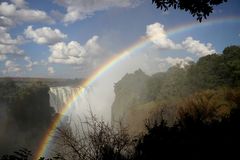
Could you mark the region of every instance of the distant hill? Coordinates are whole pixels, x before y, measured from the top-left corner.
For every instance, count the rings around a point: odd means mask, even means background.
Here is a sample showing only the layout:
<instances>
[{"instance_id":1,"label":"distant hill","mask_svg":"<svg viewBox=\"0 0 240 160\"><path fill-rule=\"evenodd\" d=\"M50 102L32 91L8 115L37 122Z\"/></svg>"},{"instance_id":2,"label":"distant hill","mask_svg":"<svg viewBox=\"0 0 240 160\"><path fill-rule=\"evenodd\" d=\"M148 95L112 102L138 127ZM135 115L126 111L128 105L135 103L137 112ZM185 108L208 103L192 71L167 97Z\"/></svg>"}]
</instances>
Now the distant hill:
<instances>
[{"instance_id":1,"label":"distant hill","mask_svg":"<svg viewBox=\"0 0 240 160\"><path fill-rule=\"evenodd\" d=\"M240 46L231 46L226 48L225 48L222 54L213 54L202 57L195 63L193 62L183 68L178 65L169 68L166 72L162 72L149 76L140 70L137 71L132 74L126 74L115 86L115 99L112 106L112 121L113 125L117 121L121 120L129 126L130 132L137 132L143 129L145 121L151 115L159 112L163 112L163 116L167 119L170 124L176 119L177 111L176 104L180 102L186 97L190 96L194 93L210 89L212 90L216 90L220 88L240 88Z\"/></svg>"},{"instance_id":2,"label":"distant hill","mask_svg":"<svg viewBox=\"0 0 240 160\"><path fill-rule=\"evenodd\" d=\"M82 79L68 79L52 78L39 78L23 77L1 77L0 79L0 83L6 81L6 80L10 80L14 81L17 85L24 85L24 86L31 83L39 82L49 86L49 87L62 86L70 86L68 85L72 86L82 84L80 83L84 80Z\"/></svg>"}]
</instances>

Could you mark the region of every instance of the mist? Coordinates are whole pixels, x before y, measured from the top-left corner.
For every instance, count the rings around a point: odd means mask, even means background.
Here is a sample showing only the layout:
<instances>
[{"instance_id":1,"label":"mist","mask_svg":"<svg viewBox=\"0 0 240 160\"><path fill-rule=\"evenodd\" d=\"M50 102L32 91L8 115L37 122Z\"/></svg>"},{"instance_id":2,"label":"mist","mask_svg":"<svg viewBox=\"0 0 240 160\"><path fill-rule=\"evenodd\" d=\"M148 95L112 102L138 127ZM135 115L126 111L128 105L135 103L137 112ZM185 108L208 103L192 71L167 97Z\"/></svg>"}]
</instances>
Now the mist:
<instances>
[{"instance_id":1,"label":"mist","mask_svg":"<svg viewBox=\"0 0 240 160\"><path fill-rule=\"evenodd\" d=\"M165 62L162 63L163 67L159 67L158 59L154 56L150 56L146 54L143 50L142 52L127 56L124 60L119 60L116 64L109 68L99 77L91 84L87 86L86 91L78 98L80 103L78 108L74 108L73 112L81 114L84 113L87 115L91 109L98 118L103 119L107 122L111 123L111 106L114 100L115 95L114 90L114 84L118 82L125 74L132 73L139 69L143 70L146 74L151 75L157 72L166 70L170 65Z\"/></svg>"}]
</instances>

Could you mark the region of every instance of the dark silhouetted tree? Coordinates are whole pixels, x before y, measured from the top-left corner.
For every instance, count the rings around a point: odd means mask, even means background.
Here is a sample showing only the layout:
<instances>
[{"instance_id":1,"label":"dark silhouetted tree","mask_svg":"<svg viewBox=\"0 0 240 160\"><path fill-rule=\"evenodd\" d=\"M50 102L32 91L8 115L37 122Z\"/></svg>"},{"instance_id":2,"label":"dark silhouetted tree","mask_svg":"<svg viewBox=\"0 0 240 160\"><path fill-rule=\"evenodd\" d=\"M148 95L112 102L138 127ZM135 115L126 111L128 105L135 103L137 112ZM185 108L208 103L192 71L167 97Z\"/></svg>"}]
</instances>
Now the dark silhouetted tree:
<instances>
[{"instance_id":1,"label":"dark silhouetted tree","mask_svg":"<svg viewBox=\"0 0 240 160\"><path fill-rule=\"evenodd\" d=\"M209 15L209 14L213 12L213 7L227 1L228 0L152 0L152 4L153 2L156 6L158 8L165 11L171 8L183 10L187 12L191 12L189 13L194 17L196 16L198 21L201 22L203 18L206 19Z\"/></svg>"},{"instance_id":2,"label":"dark silhouetted tree","mask_svg":"<svg viewBox=\"0 0 240 160\"><path fill-rule=\"evenodd\" d=\"M180 110L180 115L175 124L171 126L167 125L166 121L163 119L160 121L152 121L152 123L146 125L147 129L147 133L140 138L138 140L135 150L135 160L142 160L175 159L228 159L240 158L236 147L240 141L240 105L240 89L226 89L224 92L221 90L203 92L189 97L180 105L186 109ZM231 108L231 111L227 115L223 114L221 117L218 113L222 111L218 109L221 107Z\"/></svg>"},{"instance_id":3,"label":"dark silhouetted tree","mask_svg":"<svg viewBox=\"0 0 240 160\"><path fill-rule=\"evenodd\" d=\"M55 136L56 142L56 153L63 159L88 160L128 160L130 155L131 151L132 142L129 135L127 133L125 128L121 126L118 128L114 128L110 126L106 122L99 120L92 114L90 118L86 118L86 121L79 120L79 123L76 123L75 127L71 128L69 124L64 124L58 128Z\"/></svg>"}]
</instances>

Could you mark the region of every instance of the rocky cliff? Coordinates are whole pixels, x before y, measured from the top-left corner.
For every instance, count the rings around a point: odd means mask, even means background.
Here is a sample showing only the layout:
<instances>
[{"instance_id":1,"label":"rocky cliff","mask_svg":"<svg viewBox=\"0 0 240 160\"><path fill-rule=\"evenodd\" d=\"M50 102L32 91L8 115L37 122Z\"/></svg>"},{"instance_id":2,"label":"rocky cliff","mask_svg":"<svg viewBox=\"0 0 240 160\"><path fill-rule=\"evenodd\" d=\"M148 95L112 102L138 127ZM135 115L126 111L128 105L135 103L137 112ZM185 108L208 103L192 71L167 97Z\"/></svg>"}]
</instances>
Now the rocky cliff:
<instances>
[{"instance_id":1,"label":"rocky cliff","mask_svg":"<svg viewBox=\"0 0 240 160\"><path fill-rule=\"evenodd\" d=\"M138 70L131 74L126 74L120 81L115 84L114 89L116 96L112 106L112 122L113 124L117 122L122 121L126 119L126 115L130 108L136 105L144 103L146 101L146 97L144 97L146 89L147 89L146 82L149 78L149 76L145 74L141 69Z\"/></svg>"}]
</instances>

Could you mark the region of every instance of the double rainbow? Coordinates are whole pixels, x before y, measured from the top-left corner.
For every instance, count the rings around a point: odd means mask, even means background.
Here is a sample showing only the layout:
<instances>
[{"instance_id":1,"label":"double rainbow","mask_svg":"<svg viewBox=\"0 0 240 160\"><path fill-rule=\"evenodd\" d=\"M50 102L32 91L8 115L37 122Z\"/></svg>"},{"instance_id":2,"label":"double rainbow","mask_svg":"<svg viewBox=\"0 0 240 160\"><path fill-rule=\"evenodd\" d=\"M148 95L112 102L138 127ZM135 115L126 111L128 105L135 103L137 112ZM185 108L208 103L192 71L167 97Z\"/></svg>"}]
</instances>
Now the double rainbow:
<instances>
[{"instance_id":1,"label":"double rainbow","mask_svg":"<svg viewBox=\"0 0 240 160\"><path fill-rule=\"evenodd\" d=\"M116 54L112 57L105 63L102 65L96 70L80 85L81 87L76 94L72 95L65 104L60 112L53 120L41 141L39 146L35 154L34 159L35 160L39 159L42 156L46 153L49 147L54 134L57 127L61 121L63 115L70 109L72 105L75 101L85 90L88 86L92 84L101 76L111 68L117 63L122 60L123 60L129 55L137 52L149 44L150 44L150 37L143 37L129 47ZM236 22L240 20L240 17L228 16L230 17L224 17L215 19L202 23L194 22L196 23L190 23L178 26L173 28L169 30L167 30L167 34L170 35L187 31L193 29L200 28L212 25L226 23L232 23Z\"/></svg>"}]
</instances>

